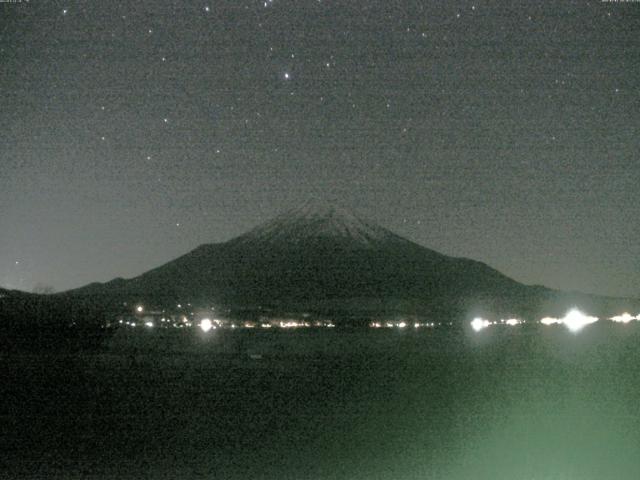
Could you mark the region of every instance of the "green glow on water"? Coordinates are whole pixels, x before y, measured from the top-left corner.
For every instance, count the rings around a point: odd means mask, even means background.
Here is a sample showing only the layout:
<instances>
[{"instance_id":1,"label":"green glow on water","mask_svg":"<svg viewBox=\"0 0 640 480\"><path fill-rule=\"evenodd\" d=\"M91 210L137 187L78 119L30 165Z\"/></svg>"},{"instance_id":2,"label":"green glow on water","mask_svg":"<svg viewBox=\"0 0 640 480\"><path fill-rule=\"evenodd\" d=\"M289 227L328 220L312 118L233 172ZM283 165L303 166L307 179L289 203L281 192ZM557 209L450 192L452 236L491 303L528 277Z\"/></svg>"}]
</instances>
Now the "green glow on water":
<instances>
[{"instance_id":1,"label":"green glow on water","mask_svg":"<svg viewBox=\"0 0 640 480\"><path fill-rule=\"evenodd\" d=\"M4 410L19 414L21 429L10 430L6 415L1 418L15 448L6 451L6 464L15 478L33 478L34 468L52 478L171 478L389 480L636 479L640 466L640 406L637 395L640 390L640 326L597 323L584 328L578 336L562 327L513 328L508 326L452 335L445 331L368 329L362 332L312 331L297 332L259 329L249 334L220 330L206 334L199 329L168 334L160 329L128 329L112 339L103 353L72 358L18 357L6 364ZM20 401L20 395L40 391L37 403Z\"/></svg>"}]
</instances>

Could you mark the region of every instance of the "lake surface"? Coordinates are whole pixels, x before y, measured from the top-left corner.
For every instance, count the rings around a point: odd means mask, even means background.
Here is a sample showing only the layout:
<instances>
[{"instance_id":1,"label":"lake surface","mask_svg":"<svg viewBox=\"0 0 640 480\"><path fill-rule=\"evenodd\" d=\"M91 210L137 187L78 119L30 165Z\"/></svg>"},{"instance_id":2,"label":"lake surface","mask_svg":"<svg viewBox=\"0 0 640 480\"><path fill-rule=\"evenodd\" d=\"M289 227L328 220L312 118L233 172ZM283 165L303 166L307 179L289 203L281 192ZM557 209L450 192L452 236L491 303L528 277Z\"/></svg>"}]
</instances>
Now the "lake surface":
<instances>
[{"instance_id":1,"label":"lake surface","mask_svg":"<svg viewBox=\"0 0 640 480\"><path fill-rule=\"evenodd\" d=\"M450 329L341 331L337 329L281 331L151 331L138 329L118 332L99 353L71 355L15 355L2 357L2 394L0 402L0 478L121 479L425 479L638 479L640 462L640 324L614 325L597 323L574 335L562 326L493 327L477 333Z\"/></svg>"}]
</instances>

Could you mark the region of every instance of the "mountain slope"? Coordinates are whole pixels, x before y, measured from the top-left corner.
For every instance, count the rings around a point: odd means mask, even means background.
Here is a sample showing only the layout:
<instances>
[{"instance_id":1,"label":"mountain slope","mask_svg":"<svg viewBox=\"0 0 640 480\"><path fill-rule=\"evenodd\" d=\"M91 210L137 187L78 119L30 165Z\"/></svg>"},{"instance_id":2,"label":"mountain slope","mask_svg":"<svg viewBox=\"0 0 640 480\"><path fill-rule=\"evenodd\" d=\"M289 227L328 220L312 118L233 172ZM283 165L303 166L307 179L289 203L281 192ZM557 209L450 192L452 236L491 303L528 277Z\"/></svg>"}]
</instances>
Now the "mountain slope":
<instances>
[{"instance_id":1,"label":"mountain slope","mask_svg":"<svg viewBox=\"0 0 640 480\"><path fill-rule=\"evenodd\" d=\"M283 310L358 311L401 311L434 315L462 315L471 312L505 314L533 315L545 307L552 314L560 302L563 309L569 300L567 296L543 287L531 287L520 284L485 264L468 259L449 257L409 241L381 227L331 205L318 205L313 203L294 209L228 242L204 245L179 258L130 280L117 279L105 284L95 284L67 293L73 295L109 296L119 299L152 299L160 304L178 301L203 301L243 308L271 307Z\"/></svg>"}]
</instances>

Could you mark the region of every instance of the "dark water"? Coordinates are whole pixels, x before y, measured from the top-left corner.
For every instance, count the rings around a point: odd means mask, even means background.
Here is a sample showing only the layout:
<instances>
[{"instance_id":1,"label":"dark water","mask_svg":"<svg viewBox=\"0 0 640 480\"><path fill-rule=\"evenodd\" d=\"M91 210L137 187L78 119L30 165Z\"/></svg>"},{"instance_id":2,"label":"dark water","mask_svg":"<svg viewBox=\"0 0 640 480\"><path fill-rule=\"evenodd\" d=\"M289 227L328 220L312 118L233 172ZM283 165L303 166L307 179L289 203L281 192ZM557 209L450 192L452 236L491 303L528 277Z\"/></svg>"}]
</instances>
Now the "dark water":
<instances>
[{"instance_id":1,"label":"dark water","mask_svg":"<svg viewBox=\"0 0 640 480\"><path fill-rule=\"evenodd\" d=\"M337 331L333 330L224 332L121 332L98 354L3 357L0 429L0 478L190 479L194 478L320 479L636 479L640 470L640 325L595 325L575 335L559 327L504 327L473 334L448 330L410 331Z\"/></svg>"}]
</instances>

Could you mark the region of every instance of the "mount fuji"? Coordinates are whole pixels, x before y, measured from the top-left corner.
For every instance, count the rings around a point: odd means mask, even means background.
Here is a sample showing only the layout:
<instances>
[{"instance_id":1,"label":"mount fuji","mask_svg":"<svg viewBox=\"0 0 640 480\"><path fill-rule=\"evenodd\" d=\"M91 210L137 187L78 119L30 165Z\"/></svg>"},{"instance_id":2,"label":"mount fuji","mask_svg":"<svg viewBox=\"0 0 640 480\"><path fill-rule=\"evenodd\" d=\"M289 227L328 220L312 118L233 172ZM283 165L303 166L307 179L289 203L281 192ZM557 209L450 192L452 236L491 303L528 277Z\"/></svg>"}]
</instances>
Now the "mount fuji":
<instances>
[{"instance_id":1,"label":"mount fuji","mask_svg":"<svg viewBox=\"0 0 640 480\"><path fill-rule=\"evenodd\" d=\"M477 261L447 256L417 244L337 206L318 202L309 202L224 243L206 244L166 264L131 279L116 279L103 284L96 283L62 294L66 296L91 298L102 303L107 299L114 302L143 301L166 305L189 301L198 304L215 304L237 309L267 309L290 312L311 312L356 315L404 313L442 318L459 318L477 314L516 315L527 318L543 314L559 314L574 305L581 305L599 314L618 303L619 299L561 292L538 286L526 286Z\"/></svg>"}]
</instances>

